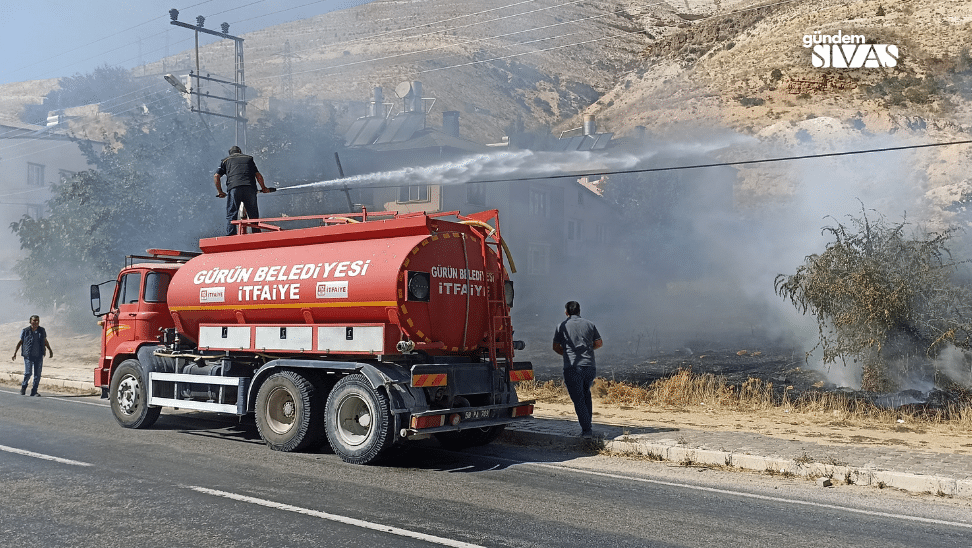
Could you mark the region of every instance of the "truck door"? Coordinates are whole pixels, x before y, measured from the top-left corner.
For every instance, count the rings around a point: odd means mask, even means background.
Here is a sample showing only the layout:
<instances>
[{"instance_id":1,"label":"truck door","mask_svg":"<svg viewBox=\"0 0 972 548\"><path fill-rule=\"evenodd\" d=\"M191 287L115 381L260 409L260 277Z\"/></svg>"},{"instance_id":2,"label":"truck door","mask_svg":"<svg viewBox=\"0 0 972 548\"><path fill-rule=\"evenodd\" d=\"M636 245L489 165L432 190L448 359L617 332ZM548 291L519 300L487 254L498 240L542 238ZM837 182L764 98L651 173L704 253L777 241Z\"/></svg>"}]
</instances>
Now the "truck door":
<instances>
[{"instance_id":1,"label":"truck door","mask_svg":"<svg viewBox=\"0 0 972 548\"><path fill-rule=\"evenodd\" d=\"M174 327L173 321L167 306L167 292L171 276L171 272L161 271L147 271L144 275L144 288L135 317L135 340L142 341L153 341L158 339L160 329Z\"/></svg>"},{"instance_id":2,"label":"truck door","mask_svg":"<svg viewBox=\"0 0 972 548\"><path fill-rule=\"evenodd\" d=\"M105 317L104 346L104 357L114 356L119 346L126 342L135 340L135 326L138 313L142 274L139 270L122 275L117 286L110 311Z\"/></svg>"}]
</instances>

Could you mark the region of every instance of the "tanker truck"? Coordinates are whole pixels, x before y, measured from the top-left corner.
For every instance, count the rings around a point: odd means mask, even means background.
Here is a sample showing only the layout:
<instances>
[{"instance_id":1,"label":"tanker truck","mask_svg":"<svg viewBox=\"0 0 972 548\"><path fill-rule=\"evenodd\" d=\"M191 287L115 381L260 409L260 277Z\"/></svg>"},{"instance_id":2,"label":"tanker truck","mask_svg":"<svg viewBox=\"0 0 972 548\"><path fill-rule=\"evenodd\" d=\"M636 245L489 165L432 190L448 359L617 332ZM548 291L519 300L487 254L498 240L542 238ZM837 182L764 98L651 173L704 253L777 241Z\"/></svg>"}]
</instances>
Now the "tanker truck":
<instances>
[{"instance_id":1,"label":"tanker truck","mask_svg":"<svg viewBox=\"0 0 972 548\"><path fill-rule=\"evenodd\" d=\"M101 356L93 375L120 426L148 429L164 407L254 417L260 436L273 451L302 451L327 444L347 463L372 463L398 444L434 436L444 445L458 448L489 443L509 424L532 416L534 401L518 401L514 383L534 378L532 363L513 361L523 342L514 341L510 315L514 292L503 256L516 271L500 231L496 210L468 215L453 211L428 215L362 212L339 217L293 217L237 221L238 234L199 240L199 252L156 249L128 257L116 279L91 286L91 306L102 327ZM101 294L111 295L110 305L102 312Z\"/></svg>"}]
</instances>

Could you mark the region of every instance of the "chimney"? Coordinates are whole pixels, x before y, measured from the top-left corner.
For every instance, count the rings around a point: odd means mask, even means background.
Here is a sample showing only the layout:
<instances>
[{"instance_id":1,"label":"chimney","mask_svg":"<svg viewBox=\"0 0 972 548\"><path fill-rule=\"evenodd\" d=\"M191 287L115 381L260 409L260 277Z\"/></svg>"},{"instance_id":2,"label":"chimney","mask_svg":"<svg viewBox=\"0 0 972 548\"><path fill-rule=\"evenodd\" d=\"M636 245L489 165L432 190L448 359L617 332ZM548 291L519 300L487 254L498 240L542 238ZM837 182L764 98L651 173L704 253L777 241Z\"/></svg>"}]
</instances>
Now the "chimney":
<instances>
[{"instance_id":1,"label":"chimney","mask_svg":"<svg viewBox=\"0 0 972 548\"><path fill-rule=\"evenodd\" d=\"M418 81L413 81L411 84L411 96L408 103L410 103L407 110L410 112L416 112L423 113L424 111L422 97L422 84Z\"/></svg>"},{"instance_id":2,"label":"chimney","mask_svg":"<svg viewBox=\"0 0 972 548\"><path fill-rule=\"evenodd\" d=\"M382 88L379 86L374 88L373 89L374 100L369 104L369 111L368 115L371 117L381 117L383 114L383 93Z\"/></svg>"},{"instance_id":3,"label":"chimney","mask_svg":"<svg viewBox=\"0 0 972 548\"><path fill-rule=\"evenodd\" d=\"M634 131L633 136L636 140L644 141L646 137L646 130L645 126L638 125L634 127Z\"/></svg>"},{"instance_id":4,"label":"chimney","mask_svg":"<svg viewBox=\"0 0 972 548\"><path fill-rule=\"evenodd\" d=\"M444 111L442 115L443 119L442 126L443 132L456 137L460 137L459 119L460 111Z\"/></svg>"},{"instance_id":5,"label":"chimney","mask_svg":"<svg viewBox=\"0 0 972 548\"><path fill-rule=\"evenodd\" d=\"M583 130L583 134L587 136L596 134L596 125L595 116L592 114L584 114Z\"/></svg>"}]
</instances>

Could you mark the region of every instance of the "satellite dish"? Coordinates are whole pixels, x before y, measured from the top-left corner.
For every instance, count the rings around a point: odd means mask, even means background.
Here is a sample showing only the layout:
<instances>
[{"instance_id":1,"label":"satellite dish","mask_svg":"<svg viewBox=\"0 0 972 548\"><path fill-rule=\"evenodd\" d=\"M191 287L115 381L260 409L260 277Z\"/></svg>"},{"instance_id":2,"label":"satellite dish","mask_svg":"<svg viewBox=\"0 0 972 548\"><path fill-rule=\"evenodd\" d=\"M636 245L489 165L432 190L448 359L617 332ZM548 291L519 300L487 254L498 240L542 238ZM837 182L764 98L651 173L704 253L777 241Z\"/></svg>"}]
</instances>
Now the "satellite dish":
<instances>
[{"instance_id":1,"label":"satellite dish","mask_svg":"<svg viewBox=\"0 0 972 548\"><path fill-rule=\"evenodd\" d=\"M395 92L398 97L403 99L411 96L412 92L412 86L410 82L406 81L401 83L395 88Z\"/></svg>"}]
</instances>

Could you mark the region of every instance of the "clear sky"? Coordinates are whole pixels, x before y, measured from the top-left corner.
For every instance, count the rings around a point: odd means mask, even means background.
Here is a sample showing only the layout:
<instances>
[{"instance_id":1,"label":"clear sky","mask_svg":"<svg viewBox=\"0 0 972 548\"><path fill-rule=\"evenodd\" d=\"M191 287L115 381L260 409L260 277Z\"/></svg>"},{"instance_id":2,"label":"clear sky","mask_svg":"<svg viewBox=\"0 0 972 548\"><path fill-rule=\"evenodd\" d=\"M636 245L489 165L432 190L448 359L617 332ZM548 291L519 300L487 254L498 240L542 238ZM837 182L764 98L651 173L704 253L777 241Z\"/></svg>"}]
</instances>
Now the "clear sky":
<instances>
[{"instance_id":1,"label":"clear sky","mask_svg":"<svg viewBox=\"0 0 972 548\"><path fill-rule=\"evenodd\" d=\"M87 73L104 64L131 68L193 47L193 33L169 24L169 8L179 9L179 21L195 24L197 15L205 16L205 28L219 30L222 21L230 24L230 35L240 35L266 27L367 3L373 0L171 0L167 1L151 0L0 0L0 84L30 80L64 77ZM201 43L207 43L215 38L200 34Z\"/></svg>"}]
</instances>

